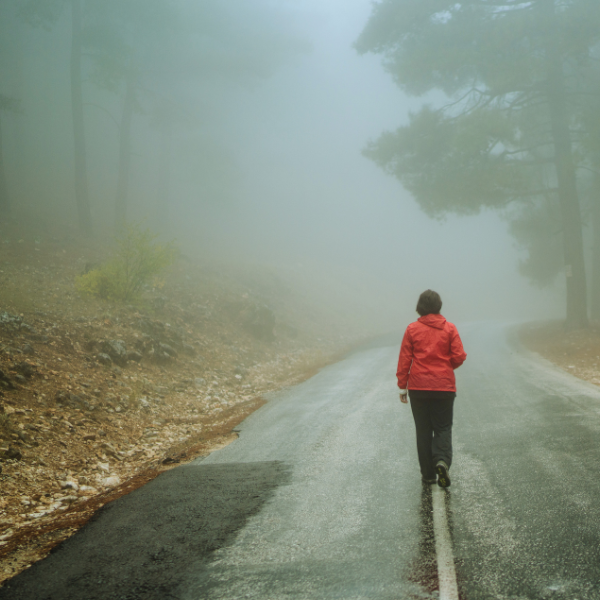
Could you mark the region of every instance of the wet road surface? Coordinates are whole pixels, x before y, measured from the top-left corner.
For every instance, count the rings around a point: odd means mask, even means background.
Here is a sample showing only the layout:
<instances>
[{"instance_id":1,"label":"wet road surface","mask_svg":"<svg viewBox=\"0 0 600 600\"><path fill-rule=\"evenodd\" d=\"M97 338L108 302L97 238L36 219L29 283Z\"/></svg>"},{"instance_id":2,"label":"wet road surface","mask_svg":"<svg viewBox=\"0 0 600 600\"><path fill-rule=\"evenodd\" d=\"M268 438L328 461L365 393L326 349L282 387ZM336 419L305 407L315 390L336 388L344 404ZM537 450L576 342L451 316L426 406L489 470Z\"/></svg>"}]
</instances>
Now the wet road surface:
<instances>
[{"instance_id":1,"label":"wet road surface","mask_svg":"<svg viewBox=\"0 0 600 600\"><path fill-rule=\"evenodd\" d=\"M399 403L394 377L398 346L367 349L329 367L310 380L278 395L241 425L239 440L201 461L167 472L140 490L104 508L91 523L47 558L12 580L0 592L0 600L119 599L375 599L440 598L438 568L449 556L440 559L439 509L444 511L460 599L600 599L600 391L507 344L503 328L489 323L460 327L468 358L457 374L459 393L455 407L455 461L451 470L452 486L447 492L420 483L410 408ZM441 595L452 600L452 590Z\"/></svg>"}]
</instances>

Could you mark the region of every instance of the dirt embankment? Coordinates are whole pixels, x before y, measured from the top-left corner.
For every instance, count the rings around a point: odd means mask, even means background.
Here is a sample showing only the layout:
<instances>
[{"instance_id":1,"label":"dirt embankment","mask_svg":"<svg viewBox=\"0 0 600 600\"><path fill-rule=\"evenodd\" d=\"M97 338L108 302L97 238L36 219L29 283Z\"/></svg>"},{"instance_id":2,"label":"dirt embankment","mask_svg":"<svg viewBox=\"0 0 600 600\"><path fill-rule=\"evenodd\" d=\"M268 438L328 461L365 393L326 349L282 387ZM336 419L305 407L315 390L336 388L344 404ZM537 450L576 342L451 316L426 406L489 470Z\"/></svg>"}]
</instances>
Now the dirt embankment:
<instances>
[{"instance_id":1,"label":"dirt embankment","mask_svg":"<svg viewBox=\"0 0 600 600\"><path fill-rule=\"evenodd\" d=\"M565 330L562 322L545 322L543 323L534 323L523 326L520 331L520 339L524 346L552 362L562 369L582 379L600 386L600 325L593 325L586 329L569 332Z\"/></svg>"},{"instance_id":2,"label":"dirt embankment","mask_svg":"<svg viewBox=\"0 0 600 600\"><path fill-rule=\"evenodd\" d=\"M206 266L180 260L165 281L148 291L144 306L114 306L82 300L73 289L74 277L102 257L102 251L55 239L1 240L0 252L0 583L21 571L75 531L102 505L144 484L165 469L211 451L235 437L231 430L263 402L263 394L303 380L366 335L349 329L344 324L321 320L314 308L303 307L290 290L268 274L269 286L245 281Z\"/></svg>"}]
</instances>

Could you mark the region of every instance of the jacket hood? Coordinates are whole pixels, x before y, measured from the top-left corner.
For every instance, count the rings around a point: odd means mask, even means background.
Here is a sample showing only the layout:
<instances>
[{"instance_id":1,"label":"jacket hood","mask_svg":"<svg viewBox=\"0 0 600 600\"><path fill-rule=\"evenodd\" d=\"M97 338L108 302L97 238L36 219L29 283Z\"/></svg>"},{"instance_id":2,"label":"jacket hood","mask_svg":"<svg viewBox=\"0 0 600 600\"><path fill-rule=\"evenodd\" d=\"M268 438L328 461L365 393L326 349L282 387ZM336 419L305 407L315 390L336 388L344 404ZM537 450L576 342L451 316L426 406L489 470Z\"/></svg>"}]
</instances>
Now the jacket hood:
<instances>
[{"instance_id":1,"label":"jacket hood","mask_svg":"<svg viewBox=\"0 0 600 600\"><path fill-rule=\"evenodd\" d=\"M446 319L440 314L428 314L418 319L418 322L433 328L440 329L444 329L446 323Z\"/></svg>"}]
</instances>

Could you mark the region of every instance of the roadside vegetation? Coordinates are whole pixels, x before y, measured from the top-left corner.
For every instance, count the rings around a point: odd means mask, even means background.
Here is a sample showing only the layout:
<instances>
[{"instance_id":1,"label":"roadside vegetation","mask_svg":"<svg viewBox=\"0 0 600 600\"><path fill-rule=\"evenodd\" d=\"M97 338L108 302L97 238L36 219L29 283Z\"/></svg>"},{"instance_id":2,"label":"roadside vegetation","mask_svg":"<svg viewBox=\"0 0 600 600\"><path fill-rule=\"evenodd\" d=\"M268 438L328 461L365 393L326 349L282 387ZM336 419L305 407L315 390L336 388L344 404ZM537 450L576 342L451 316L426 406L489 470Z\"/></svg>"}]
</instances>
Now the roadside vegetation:
<instances>
[{"instance_id":1,"label":"roadside vegetation","mask_svg":"<svg viewBox=\"0 0 600 600\"><path fill-rule=\"evenodd\" d=\"M76 289L83 295L114 302L135 302L140 300L143 289L151 285L154 289L162 287L163 283L158 277L175 261L177 251L174 242L162 244L158 241L159 235L137 223L125 224L116 238L116 249L112 257L102 265L91 269L76 278L75 283Z\"/></svg>"}]
</instances>

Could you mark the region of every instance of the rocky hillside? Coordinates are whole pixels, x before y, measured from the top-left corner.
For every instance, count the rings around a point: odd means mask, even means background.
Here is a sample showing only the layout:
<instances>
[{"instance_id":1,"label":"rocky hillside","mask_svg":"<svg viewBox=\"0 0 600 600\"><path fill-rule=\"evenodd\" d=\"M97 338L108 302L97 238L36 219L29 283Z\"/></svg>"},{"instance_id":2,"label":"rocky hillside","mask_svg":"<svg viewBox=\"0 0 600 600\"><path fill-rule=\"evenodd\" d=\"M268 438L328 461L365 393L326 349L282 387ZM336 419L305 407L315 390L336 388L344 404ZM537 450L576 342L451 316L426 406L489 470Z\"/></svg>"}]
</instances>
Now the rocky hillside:
<instances>
[{"instance_id":1,"label":"rocky hillside","mask_svg":"<svg viewBox=\"0 0 600 600\"><path fill-rule=\"evenodd\" d=\"M6 580L33 562L86 521L99 506L144 483L164 469L207 452L232 439L231 429L264 402L263 394L300 381L368 333L321 310L268 269L231 270L180 259L164 280L146 291L143 302L135 306L117 306L80 298L74 288L75 277L104 258L105 249L58 238L10 238L5 234L0 247L0 518L0 581Z\"/></svg>"}]
</instances>

